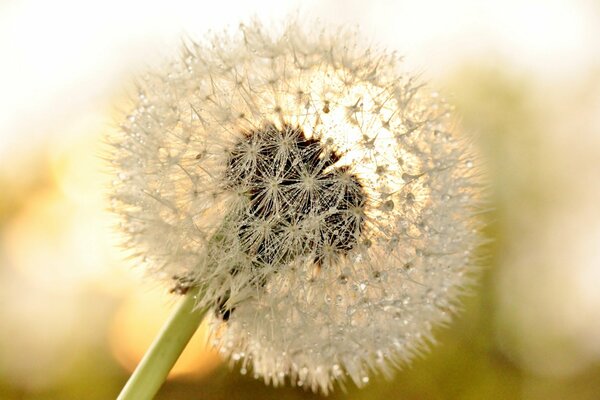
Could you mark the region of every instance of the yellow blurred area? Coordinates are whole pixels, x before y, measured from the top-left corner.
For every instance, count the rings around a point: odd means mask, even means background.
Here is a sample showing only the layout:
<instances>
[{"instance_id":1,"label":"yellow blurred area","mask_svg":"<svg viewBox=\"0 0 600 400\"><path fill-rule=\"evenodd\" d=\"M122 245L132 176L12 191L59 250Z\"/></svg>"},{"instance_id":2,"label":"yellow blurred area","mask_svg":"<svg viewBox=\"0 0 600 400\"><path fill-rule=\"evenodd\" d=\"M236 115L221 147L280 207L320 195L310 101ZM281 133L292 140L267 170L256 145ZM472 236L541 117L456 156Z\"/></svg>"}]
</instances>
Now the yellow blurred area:
<instances>
[{"instance_id":1,"label":"yellow blurred area","mask_svg":"<svg viewBox=\"0 0 600 400\"><path fill-rule=\"evenodd\" d=\"M110 339L111 350L121 365L131 372L133 371L156 336L160 328L172 311L173 305L165 301L164 290L156 290L152 291L136 289L129 295L115 315L110 328ZM172 378L182 376L188 379L194 379L202 377L213 371L222 362L217 351L209 346L208 322L205 320L197 331L171 371L169 377Z\"/></svg>"},{"instance_id":2,"label":"yellow blurred area","mask_svg":"<svg viewBox=\"0 0 600 400\"><path fill-rule=\"evenodd\" d=\"M592 0L422 1L310 1L300 11L301 18L319 17L327 24L358 24L373 41L396 49L455 105L463 128L474 136L489 174L491 203L485 235L492 243L481 249L484 266L479 284L465 301L464 312L448 327L435 334L439 342L430 354L399 373L392 382L377 379L363 390L336 391L329 399L460 399L595 400L600 398L600 62L600 6ZM183 0L161 4L138 1L83 3L67 0L46 3L16 0L0 4L0 281L0 399L111 399L116 395L177 301L166 288L148 282L117 246L118 238L105 196L112 180L103 161L103 136L118 129L126 89L137 74L163 56L176 53L182 32L198 37L211 28L220 30L256 15L275 22L294 12L300 2L238 1L212 4ZM156 399L295 399L320 397L294 388L274 389L226 367L208 343L206 325L202 325Z\"/></svg>"}]
</instances>

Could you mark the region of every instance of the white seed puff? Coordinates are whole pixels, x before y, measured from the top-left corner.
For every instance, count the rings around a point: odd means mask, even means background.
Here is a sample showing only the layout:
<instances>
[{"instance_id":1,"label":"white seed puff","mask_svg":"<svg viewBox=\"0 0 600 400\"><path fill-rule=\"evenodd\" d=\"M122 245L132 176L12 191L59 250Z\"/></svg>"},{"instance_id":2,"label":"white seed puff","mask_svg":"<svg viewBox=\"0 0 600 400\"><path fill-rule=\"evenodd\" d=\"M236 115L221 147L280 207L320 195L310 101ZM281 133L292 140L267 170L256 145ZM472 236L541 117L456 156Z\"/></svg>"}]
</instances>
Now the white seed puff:
<instances>
[{"instance_id":1,"label":"white seed puff","mask_svg":"<svg viewBox=\"0 0 600 400\"><path fill-rule=\"evenodd\" d=\"M455 132L448 106L413 77L399 71L400 59L394 54L358 46L356 35L343 30L305 33L296 23L287 24L281 33L271 33L256 22L230 35L215 35L204 43L187 44L180 58L140 79L138 97L118 136L110 137L110 160L116 176L111 193L113 210L120 215L125 246L147 270L148 276L167 282L172 292L182 293L200 287L199 306L210 306L214 343L240 368L277 386L285 382L327 393L336 381L366 385L372 372L382 372L387 376L422 350L431 337L432 326L448 321L464 288L469 284L474 250L479 242L477 213L481 189L476 162L465 139Z\"/></svg>"}]
</instances>

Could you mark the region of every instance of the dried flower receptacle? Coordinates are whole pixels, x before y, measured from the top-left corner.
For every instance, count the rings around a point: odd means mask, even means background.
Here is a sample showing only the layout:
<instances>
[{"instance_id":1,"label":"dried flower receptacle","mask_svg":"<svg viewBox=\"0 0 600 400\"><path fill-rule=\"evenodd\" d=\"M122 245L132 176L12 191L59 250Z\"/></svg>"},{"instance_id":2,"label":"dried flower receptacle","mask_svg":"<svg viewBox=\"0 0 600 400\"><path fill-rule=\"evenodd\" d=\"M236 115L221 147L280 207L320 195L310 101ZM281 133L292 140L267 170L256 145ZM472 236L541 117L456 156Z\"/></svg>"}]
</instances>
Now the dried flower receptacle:
<instances>
[{"instance_id":1,"label":"dried flower receptacle","mask_svg":"<svg viewBox=\"0 0 600 400\"><path fill-rule=\"evenodd\" d=\"M432 326L448 321L463 287L468 284L473 251L478 243L476 212L480 194L479 176L467 143L454 131L449 106L410 76L400 72L398 56L358 46L353 34L343 31L307 36L297 25L289 24L281 34L268 34L258 24L242 27L239 35L213 37L207 44L190 44L165 70L142 77L135 109L123 125L123 134L112 140L112 162L118 178L113 189L114 210L121 215L126 247L143 260L151 277L167 281L174 292L185 292L192 287L202 288L198 306L213 308L214 342L226 356L239 363L240 368L278 386L288 380L293 384L329 393L335 381L365 385L372 370L391 375L394 368L410 360L431 338Z\"/></svg>"}]
</instances>

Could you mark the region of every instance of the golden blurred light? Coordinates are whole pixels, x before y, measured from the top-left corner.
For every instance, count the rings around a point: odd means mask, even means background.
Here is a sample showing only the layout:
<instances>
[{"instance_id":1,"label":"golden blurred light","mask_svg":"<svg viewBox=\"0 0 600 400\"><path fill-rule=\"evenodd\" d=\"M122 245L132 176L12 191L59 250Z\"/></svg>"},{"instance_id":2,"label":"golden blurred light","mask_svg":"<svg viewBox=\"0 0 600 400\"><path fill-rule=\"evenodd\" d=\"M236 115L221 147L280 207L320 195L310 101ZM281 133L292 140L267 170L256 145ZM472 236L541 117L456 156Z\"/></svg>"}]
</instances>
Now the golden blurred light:
<instances>
[{"instance_id":1,"label":"golden blurred light","mask_svg":"<svg viewBox=\"0 0 600 400\"><path fill-rule=\"evenodd\" d=\"M107 186L108 176L102 169L97 136L89 135L62 147L56 146L49 148L51 182L48 186L34 191L25 198L21 212L15 216L5 228L5 247L9 264L34 281L60 285L65 289L79 290L85 285L91 285L109 293L118 294L128 284L126 272L118 262L120 256L113 245L113 234L111 230L111 217L105 210L104 191ZM100 128L95 120L84 125L90 132L98 132Z\"/></svg>"},{"instance_id":2,"label":"golden blurred light","mask_svg":"<svg viewBox=\"0 0 600 400\"><path fill-rule=\"evenodd\" d=\"M134 289L115 314L110 330L110 346L114 355L121 365L129 371L133 371L167 319L174 306L173 300L180 298L170 297L166 294L164 289L158 288L150 289L146 286ZM169 374L169 378L184 376L188 376L196 378L206 376L222 363L216 349L212 348L209 343L208 324L206 318L202 323L177 362Z\"/></svg>"},{"instance_id":3,"label":"golden blurred light","mask_svg":"<svg viewBox=\"0 0 600 400\"><path fill-rule=\"evenodd\" d=\"M0 377L25 390L38 390L53 386L59 380L68 375L87 341L87 329L81 329L81 306L76 295L58 286L50 287L19 277L12 276L6 281L2 282L0 297L0 321L2 321L0 332ZM7 276L3 274L1 279L5 280Z\"/></svg>"},{"instance_id":4,"label":"golden blurred light","mask_svg":"<svg viewBox=\"0 0 600 400\"><path fill-rule=\"evenodd\" d=\"M130 282L124 270L117 265L115 252L109 244L110 235L103 211L101 187L104 179L98 167L97 148L92 136L85 136L61 148L59 142L45 148L46 153L37 153L32 150L28 156L40 160L43 171L38 183L32 184L21 191L17 200L20 204L0 231L0 320L2 324L0 331L0 376L7 377L12 384L27 390L37 390L52 387L69 376L76 364L89 348L100 340L102 329L111 306L113 295L121 293ZM77 126L91 133L99 132L98 118L82 118ZM15 187L32 178L10 174Z\"/></svg>"}]
</instances>

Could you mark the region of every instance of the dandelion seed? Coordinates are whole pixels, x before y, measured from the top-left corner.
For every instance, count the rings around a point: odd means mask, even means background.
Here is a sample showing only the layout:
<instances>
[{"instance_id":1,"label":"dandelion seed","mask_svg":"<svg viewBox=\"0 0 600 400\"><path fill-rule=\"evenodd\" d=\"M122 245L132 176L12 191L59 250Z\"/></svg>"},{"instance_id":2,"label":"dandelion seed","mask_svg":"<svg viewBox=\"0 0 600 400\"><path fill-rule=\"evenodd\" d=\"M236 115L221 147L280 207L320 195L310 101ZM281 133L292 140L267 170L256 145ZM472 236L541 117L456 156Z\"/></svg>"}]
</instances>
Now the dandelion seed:
<instances>
[{"instance_id":1,"label":"dandelion seed","mask_svg":"<svg viewBox=\"0 0 600 400\"><path fill-rule=\"evenodd\" d=\"M351 381L362 387L374 370L389 376L395 367L410 361L431 338L432 326L448 321L463 287L469 283L470 256L478 242L474 212L481 194L475 161L464 139L454 132L448 105L409 75L399 72L399 59L393 54L359 47L353 34L343 31L306 36L300 27L290 23L282 34L267 34L259 24L241 27L239 34L214 36L207 45L193 43L163 71L142 77L136 107L124 122L122 135L112 140L111 160L117 175L111 202L122 219L126 247L144 258L149 277L167 282L174 294L200 287L199 307L210 307L214 341L224 356L275 386L286 382L328 394L335 382Z\"/></svg>"}]
</instances>

